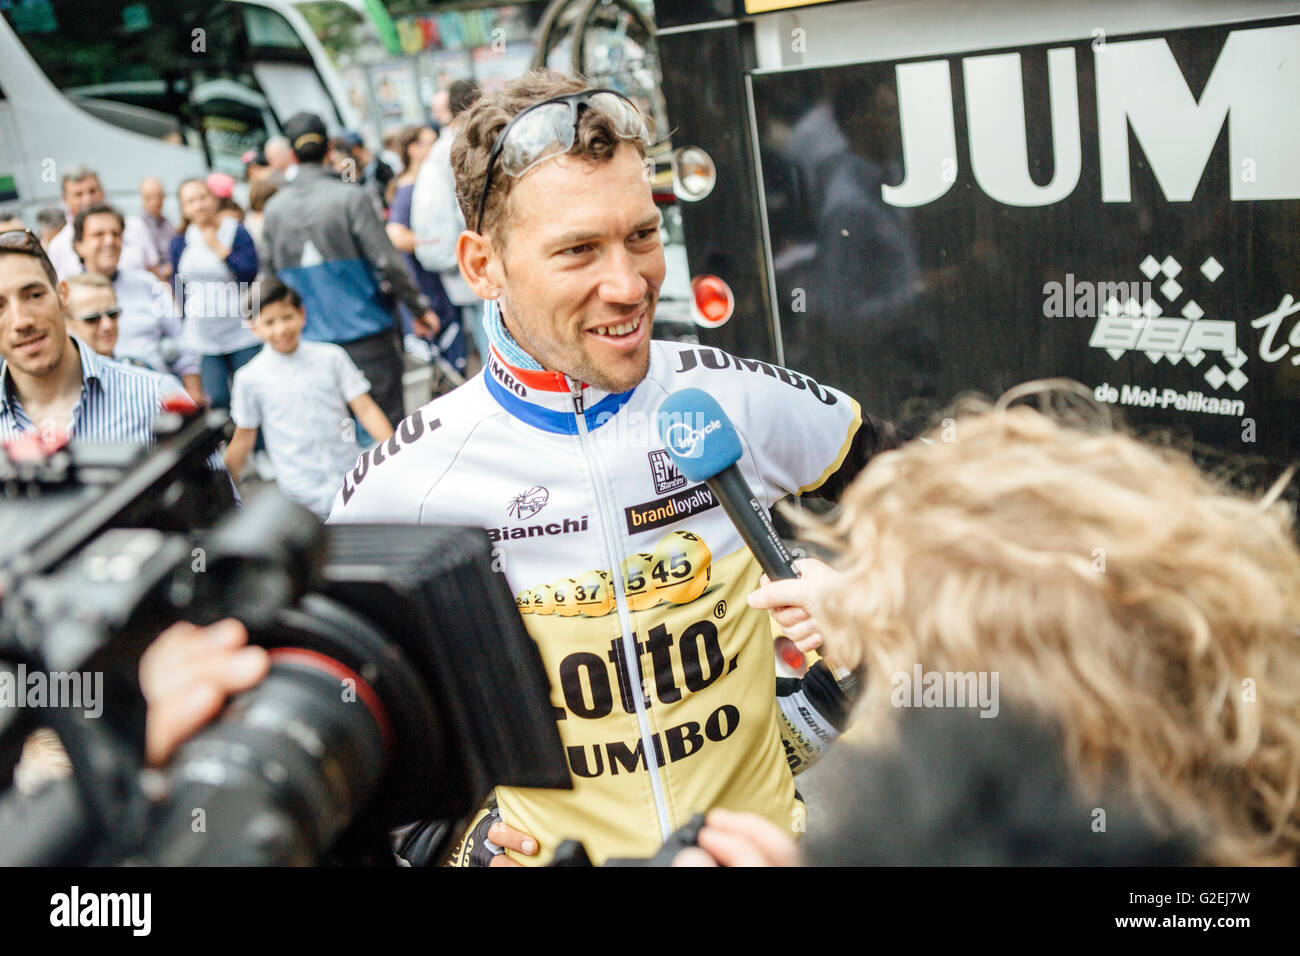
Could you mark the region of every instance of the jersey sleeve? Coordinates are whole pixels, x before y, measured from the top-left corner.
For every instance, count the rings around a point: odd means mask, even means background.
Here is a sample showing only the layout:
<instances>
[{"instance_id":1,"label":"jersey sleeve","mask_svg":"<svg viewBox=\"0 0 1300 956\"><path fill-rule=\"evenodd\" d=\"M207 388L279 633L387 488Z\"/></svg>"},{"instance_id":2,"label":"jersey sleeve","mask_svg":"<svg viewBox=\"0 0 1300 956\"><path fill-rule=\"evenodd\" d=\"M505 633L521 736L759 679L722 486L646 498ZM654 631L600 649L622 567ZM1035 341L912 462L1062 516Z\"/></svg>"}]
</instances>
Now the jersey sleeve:
<instances>
[{"instance_id":1,"label":"jersey sleeve","mask_svg":"<svg viewBox=\"0 0 1300 956\"><path fill-rule=\"evenodd\" d=\"M750 449L768 506L785 497L811 495L835 500L874 455L897 446L909 437L889 423L864 412L857 401L840 390L821 384L809 376L780 367L734 358L739 367L757 366L760 373L749 377L743 392L738 397L743 420L735 423Z\"/></svg>"},{"instance_id":2,"label":"jersey sleeve","mask_svg":"<svg viewBox=\"0 0 1300 956\"><path fill-rule=\"evenodd\" d=\"M328 523L357 523L412 524L421 522L424 504L431 490L455 461L458 438L447 441L443 421L434 402L422 407L397 424L393 436L361 453L352 468L344 475L329 516Z\"/></svg>"},{"instance_id":3,"label":"jersey sleeve","mask_svg":"<svg viewBox=\"0 0 1300 956\"><path fill-rule=\"evenodd\" d=\"M860 693L859 674L851 673L837 679L824 660L817 660L802 678L776 678L776 698L781 717L779 728L789 767L793 774L798 775L814 764L850 724L853 707Z\"/></svg>"},{"instance_id":4,"label":"jersey sleeve","mask_svg":"<svg viewBox=\"0 0 1300 956\"><path fill-rule=\"evenodd\" d=\"M769 506L784 497L816 491L845 464L854 441L863 426L863 415L857 402L839 390L825 386L804 375L777 366L761 365L759 374L748 376L743 390L737 395L742 412L739 420L734 422L752 455L762 486L759 490Z\"/></svg>"}]
</instances>

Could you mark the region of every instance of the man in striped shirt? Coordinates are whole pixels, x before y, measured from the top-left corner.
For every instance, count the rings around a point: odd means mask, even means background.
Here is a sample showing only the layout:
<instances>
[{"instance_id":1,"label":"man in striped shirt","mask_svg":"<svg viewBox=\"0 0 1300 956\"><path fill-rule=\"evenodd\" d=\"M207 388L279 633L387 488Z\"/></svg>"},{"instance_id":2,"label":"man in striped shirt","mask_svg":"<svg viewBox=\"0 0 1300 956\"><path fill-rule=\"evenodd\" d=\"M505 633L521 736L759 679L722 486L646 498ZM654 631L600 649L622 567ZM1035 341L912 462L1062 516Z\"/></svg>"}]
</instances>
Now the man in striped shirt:
<instances>
[{"instance_id":1,"label":"man in striped shirt","mask_svg":"<svg viewBox=\"0 0 1300 956\"><path fill-rule=\"evenodd\" d=\"M0 235L0 411L0 441L7 441L24 432L36 431L50 439L61 433L82 442L153 442L152 423L165 398L186 393L175 377L106 360L68 334L68 293L33 234L11 231Z\"/></svg>"}]
</instances>

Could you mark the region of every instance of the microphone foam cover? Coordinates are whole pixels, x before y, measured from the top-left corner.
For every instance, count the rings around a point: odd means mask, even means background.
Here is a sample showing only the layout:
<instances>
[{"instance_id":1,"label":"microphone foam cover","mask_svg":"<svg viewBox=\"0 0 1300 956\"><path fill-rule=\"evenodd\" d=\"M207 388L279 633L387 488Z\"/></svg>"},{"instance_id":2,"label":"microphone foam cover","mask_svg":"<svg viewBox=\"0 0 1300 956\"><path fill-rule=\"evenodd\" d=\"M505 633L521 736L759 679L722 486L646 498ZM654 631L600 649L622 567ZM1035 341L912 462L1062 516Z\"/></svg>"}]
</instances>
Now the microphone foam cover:
<instances>
[{"instance_id":1,"label":"microphone foam cover","mask_svg":"<svg viewBox=\"0 0 1300 956\"><path fill-rule=\"evenodd\" d=\"M682 474L693 483L710 479L740 459L742 452L742 445L737 431L717 401L707 393L697 388L686 388L673 393L661 404L658 414L658 429L670 456Z\"/></svg>"}]
</instances>

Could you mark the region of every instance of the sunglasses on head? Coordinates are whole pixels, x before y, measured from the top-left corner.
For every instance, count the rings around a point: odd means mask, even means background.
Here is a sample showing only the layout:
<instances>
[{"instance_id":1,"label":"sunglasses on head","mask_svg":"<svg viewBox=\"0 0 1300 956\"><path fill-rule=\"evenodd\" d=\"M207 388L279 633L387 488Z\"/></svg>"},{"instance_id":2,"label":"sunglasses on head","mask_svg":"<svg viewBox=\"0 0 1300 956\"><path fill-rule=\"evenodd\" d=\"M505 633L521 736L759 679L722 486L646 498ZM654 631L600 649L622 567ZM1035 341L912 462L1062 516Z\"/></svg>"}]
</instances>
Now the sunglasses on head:
<instances>
[{"instance_id":1,"label":"sunglasses on head","mask_svg":"<svg viewBox=\"0 0 1300 956\"><path fill-rule=\"evenodd\" d=\"M567 152L574 146L581 109L590 109L608 117L618 138L638 141L644 146L653 145L643 118L635 105L622 94L606 89L590 89L558 97L534 105L514 116L497 138L488 156L484 181L478 203L474 231L481 232L486 203L493 181L493 172L499 158L501 169L508 175L518 177L546 158Z\"/></svg>"},{"instance_id":2,"label":"sunglasses on head","mask_svg":"<svg viewBox=\"0 0 1300 956\"><path fill-rule=\"evenodd\" d=\"M42 245L38 236L29 230L12 230L0 233L0 252L14 252L32 256L40 262L53 288L57 288L58 284L57 274Z\"/></svg>"},{"instance_id":3,"label":"sunglasses on head","mask_svg":"<svg viewBox=\"0 0 1300 956\"><path fill-rule=\"evenodd\" d=\"M33 255L38 254L45 255L38 237L31 230L21 229L0 232L0 248L10 251L26 252Z\"/></svg>"},{"instance_id":4,"label":"sunglasses on head","mask_svg":"<svg viewBox=\"0 0 1300 956\"><path fill-rule=\"evenodd\" d=\"M97 324L102 318L117 320L122 312L120 308L115 307L81 316L76 317L76 321L83 322L93 325Z\"/></svg>"}]
</instances>

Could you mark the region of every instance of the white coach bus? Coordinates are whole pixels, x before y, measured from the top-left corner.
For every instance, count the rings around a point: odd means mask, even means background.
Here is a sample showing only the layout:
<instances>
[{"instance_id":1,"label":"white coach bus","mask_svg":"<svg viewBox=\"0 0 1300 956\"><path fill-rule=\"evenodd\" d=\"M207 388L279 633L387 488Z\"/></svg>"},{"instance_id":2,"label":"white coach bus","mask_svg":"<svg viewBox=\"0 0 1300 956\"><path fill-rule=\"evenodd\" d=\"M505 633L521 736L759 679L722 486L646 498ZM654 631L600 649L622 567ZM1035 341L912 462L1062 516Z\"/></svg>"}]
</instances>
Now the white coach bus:
<instances>
[{"instance_id":1,"label":"white coach bus","mask_svg":"<svg viewBox=\"0 0 1300 956\"><path fill-rule=\"evenodd\" d=\"M304 108L319 113L332 133L358 124L336 71L301 13L283 0L0 0L0 206L19 206L30 226L38 209L59 204L61 172L69 165L83 164L97 170L110 200L130 213L138 209L137 182L147 174L160 178L171 198L181 179L215 170L242 176L241 154L279 133L282 121Z\"/></svg>"}]
</instances>

